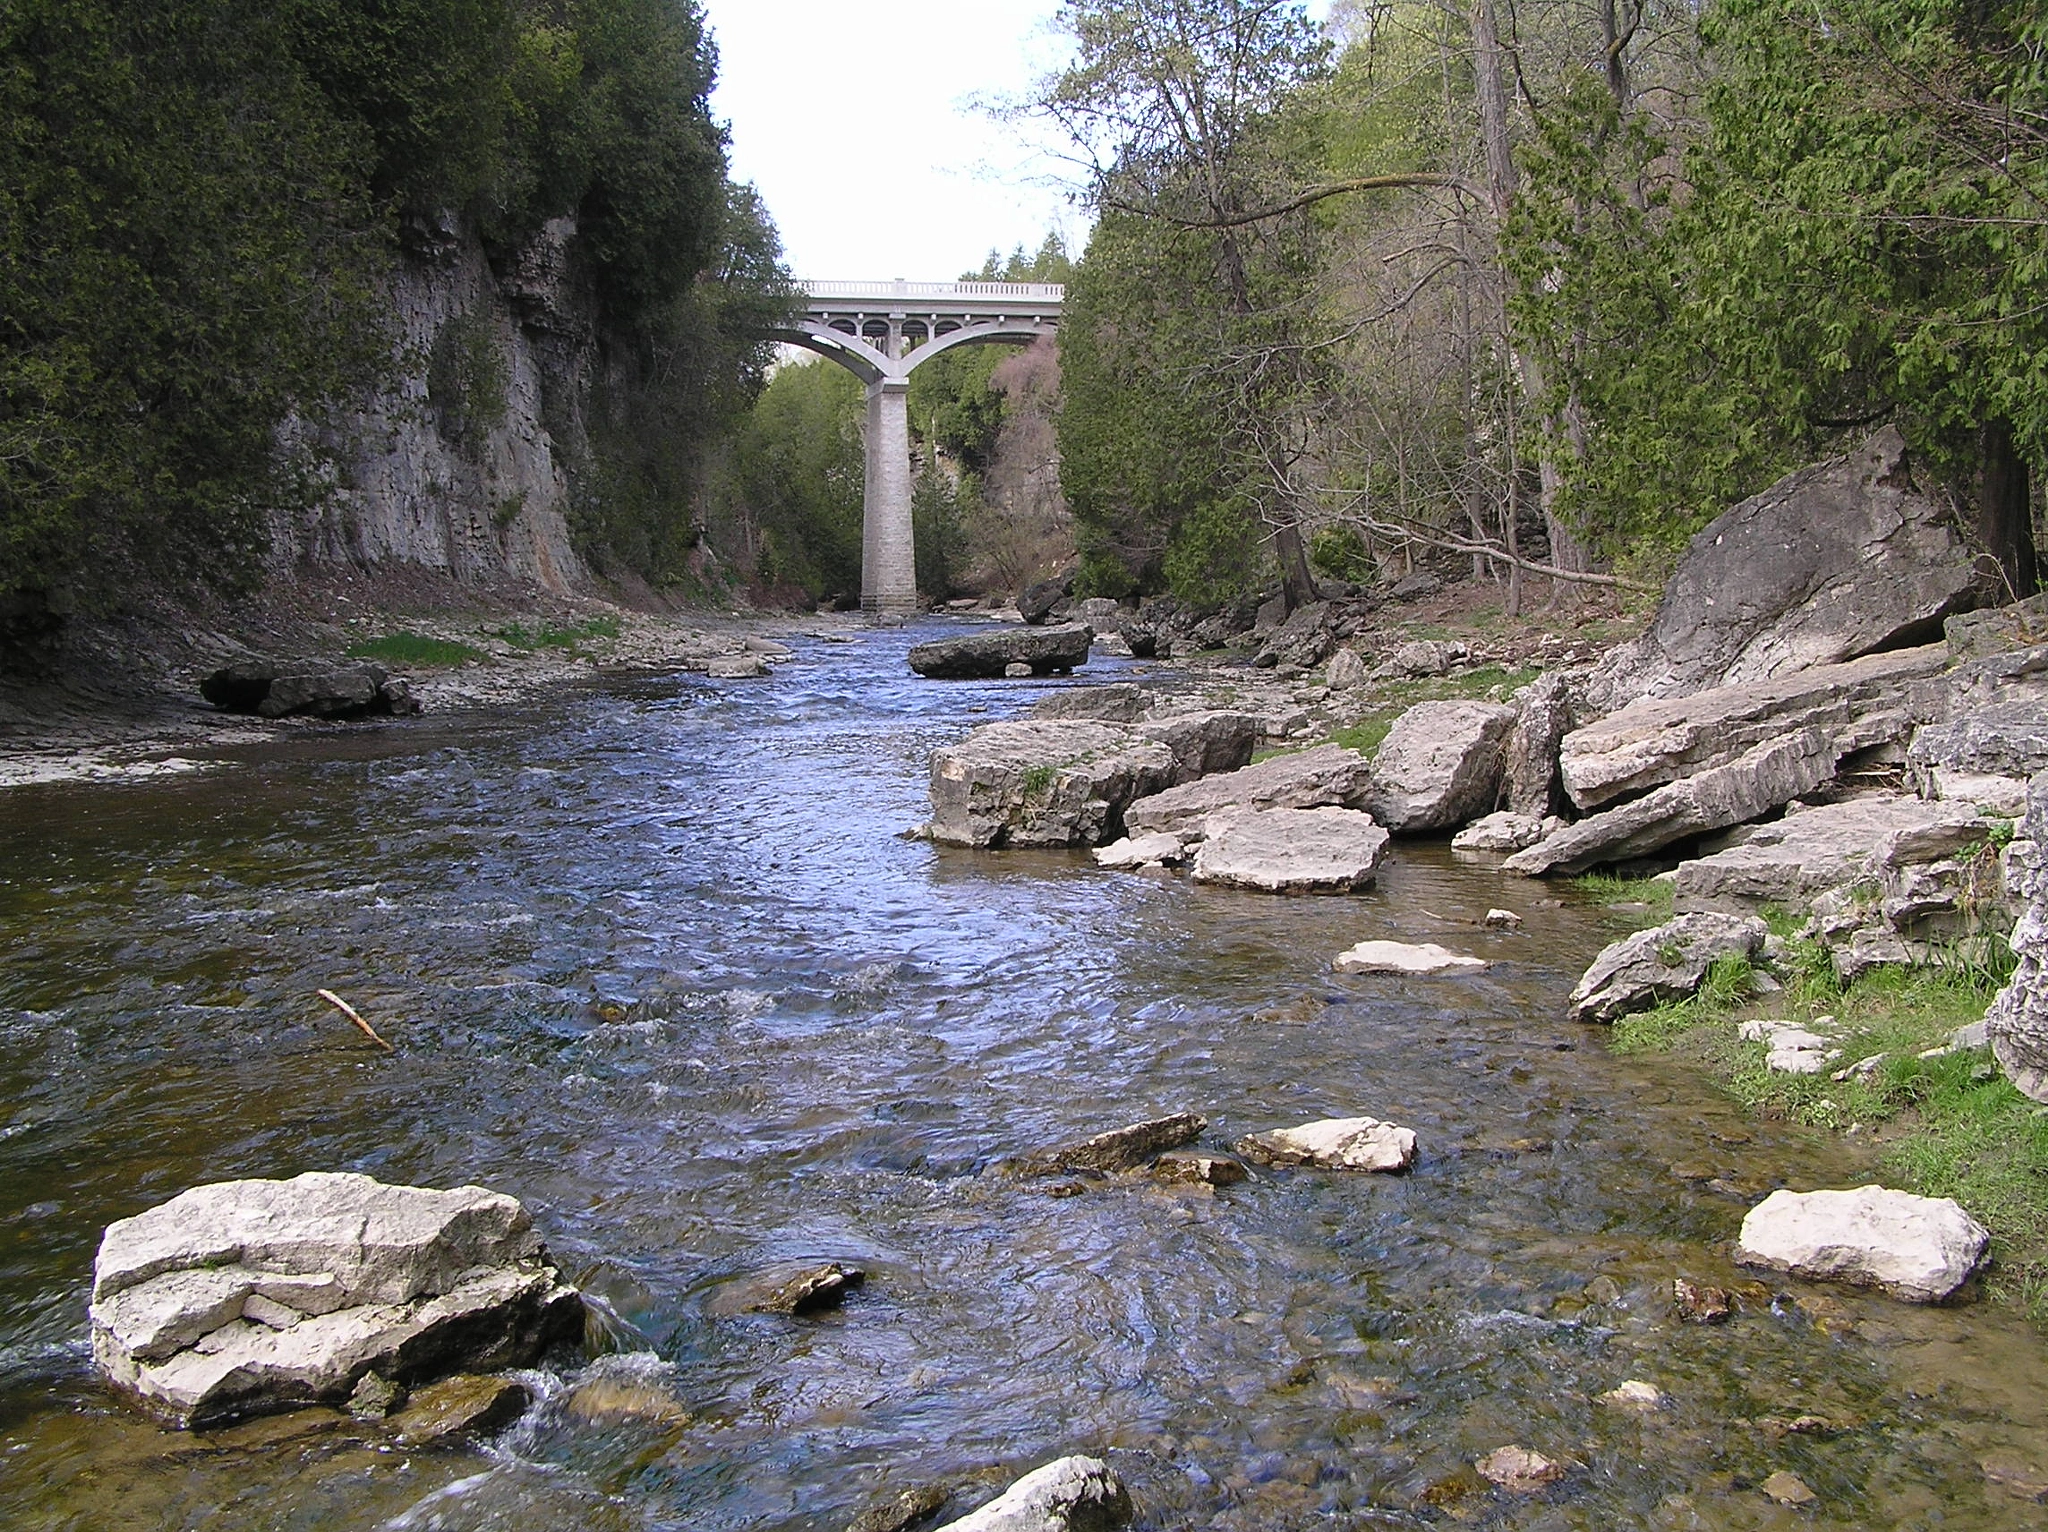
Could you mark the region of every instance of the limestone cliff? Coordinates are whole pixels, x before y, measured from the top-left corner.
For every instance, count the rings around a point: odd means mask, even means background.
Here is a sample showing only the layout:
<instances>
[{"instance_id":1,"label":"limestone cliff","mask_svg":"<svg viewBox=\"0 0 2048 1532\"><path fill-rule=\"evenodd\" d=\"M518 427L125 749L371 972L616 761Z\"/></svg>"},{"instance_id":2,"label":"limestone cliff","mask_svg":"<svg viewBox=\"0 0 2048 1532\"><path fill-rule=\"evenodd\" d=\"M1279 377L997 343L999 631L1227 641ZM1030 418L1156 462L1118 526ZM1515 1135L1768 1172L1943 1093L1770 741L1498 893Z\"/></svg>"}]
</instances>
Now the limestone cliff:
<instances>
[{"instance_id":1,"label":"limestone cliff","mask_svg":"<svg viewBox=\"0 0 2048 1532\"><path fill-rule=\"evenodd\" d=\"M386 281L398 366L392 384L322 430L318 441L336 464L331 490L311 510L273 518L274 567L416 565L462 579L520 578L563 592L587 578L569 535L570 464L583 450L582 412L592 366L594 302L576 270L574 220L552 219L523 250L493 263L475 232L447 221L409 223L401 255Z\"/></svg>"}]
</instances>

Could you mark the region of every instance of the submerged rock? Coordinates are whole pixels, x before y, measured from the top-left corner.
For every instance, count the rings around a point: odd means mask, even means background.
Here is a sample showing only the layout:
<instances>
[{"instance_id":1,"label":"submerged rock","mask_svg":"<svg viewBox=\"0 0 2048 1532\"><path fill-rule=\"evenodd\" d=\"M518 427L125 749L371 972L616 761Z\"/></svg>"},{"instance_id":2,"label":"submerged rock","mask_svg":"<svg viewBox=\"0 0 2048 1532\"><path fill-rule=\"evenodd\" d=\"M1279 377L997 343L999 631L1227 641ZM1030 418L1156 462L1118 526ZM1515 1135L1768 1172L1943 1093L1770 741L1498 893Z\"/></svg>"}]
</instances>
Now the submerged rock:
<instances>
[{"instance_id":1,"label":"submerged rock","mask_svg":"<svg viewBox=\"0 0 2048 1532\"><path fill-rule=\"evenodd\" d=\"M1278 893L1352 891L1371 885L1388 843L1389 834L1365 813L1337 807L1263 809L1240 807L1217 810L1203 821L1203 840L1194 857L1193 880Z\"/></svg>"},{"instance_id":2,"label":"submerged rock","mask_svg":"<svg viewBox=\"0 0 2048 1532\"><path fill-rule=\"evenodd\" d=\"M1135 1513L1131 1498L1119 1478L1102 1459L1078 1455L1061 1458L1021 1477L996 1499L967 1516L945 1524L938 1532L1110 1532L1129 1523Z\"/></svg>"},{"instance_id":3,"label":"submerged rock","mask_svg":"<svg viewBox=\"0 0 2048 1532\"><path fill-rule=\"evenodd\" d=\"M1330 1169L1388 1172L1407 1170L1414 1162L1417 1150L1416 1136L1411 1130L1368 1117L1323 1120L1245 1136L1235 1145L1238 1153L1261 1164L1304 1165Z\"/></svg>"},{"instance_id":4,"label":"submerged rock","mask_svg":"<svg viewBox=\"0 0 2048 1532\"><path fill-rule=\"evenodd\" d=\"M1987 1254L1989 1233L1952 1199L1923 1197L1870 1184L1854 1190L1799 1193L1781 1188L1745 1216L1734 1254L1738 1263L1784 1271L1797 1276L1878 1288L1908 1302L1936 1302L1953 1295L1974 1273Z\"/></svg>"},{"instance_id":5,"label":"submerged rock","mask_svg":"<svg viewBox=\"0 0 2048 1532\"><path fill-rule=\"evenodd\" d=\"M1068 1174L1075 1172L1106 1174L1135 1170L1163 1152L1193 1142L1207 1128L1207 1120L1194 1112L1182 1112L1117 1128L1075 1143L1021 1157L1009 1166L1015 1173L1028 1176Z\"/></svg>"},{"instance_id":6,"label":"submerged rock","mask_svg":"<svg viewBox=\"0 0 2048 1532\"><path fill-rule=\"evenodd\" d=\"M414 1390L396 1421L400 1445L421 1445L463 1436L489 1436L514 1423L525 1411L533 1399L529 1388L517 1381L506 1377L458 1374Z\"/></svg>"},{"instance_id":7,"label":"submerged rock","mask_svg":"<svg viewBox=\"0 0 2048 1532\"><path fill-rule=\"evenodd\" d=\"M1754 959L1770 934L1762 918L1706 912L1682 915L1658 927L1640 931L1609 945L1598 955L1571 994L1567 1007L1573 1021L1610 1023L1663 1002L1686 998L1699 990L1715 960L1731 953Z\"/></svg>"},{"instance_id":8,"label":"submerged rock","mask_svg":"<svg viewBox=\"0 0 2048 1532\"><path fill-rule=\"evenodd\" d=\"M1033 675L1067 673L1087 662L1094 633L1085 623L1058 626L1011 629L937 640L917 645L910 650L907 662L918 675L936 679L986 679L1003 677L1011 664L1025 664Z\"/></svg>"},{"instance_id":9,"label":"submerged rock","mask_svg":"<svg viewBox=\"0 0 2048 1532\"><path fill-rule=\"evenodd\" d=\"M1518 715L1513 707L1477 701L1421 702L1399 716L1373 758L1365 807L1394 834L1417 834L1463 824L1491 810L1499 793L1505 743Z\"/></svg>"},{"instance_id":10,"label":"submerged rock","mask_svg":"<svg viewBox=\"0 0 2048 1532\"><path fill-rule=\"evenodd\" d=\"M1566 1472L1563 1466L1530 1449L1515 1444L1499 1448L1477 1460L1474 1466L1480 1477L1512 1493L1531 1494L1563 1478Z\"/></svg>"},{"instance_id":11,"label":"submerged rock","mask_svg":"<svg viewBox=\"0 0 2048 1532\"><path fill-rule=\"evenodd\" d=\"M1214 1186L1234 1185L1245 1180L1249 1174L1240 1162L1229 1157L1182 1153L1168 1153L1160 1156L1150 1167L1150 1173L1155 1179L1170 1183L1203 1184Z\"/></svg>"},{"instance_id":12,"label":"submerged rock","mask_svg":"<svg viewBox=\"0 0 2048 1532\"><path fill-rule=\"evenodd\" d=\"M575 1288L560 1283L528 1215L515 1199L472 1186L445 1192L383 1184L363 1175L313 1172L288 1180L244 1180L200 1186L140 1215L108 1225L96 1259L91 1314L95 1360L113 1385L179 1427L348 1398L368 1373L409 1385L455 1371L525 1365L554 1342L580 1332L583 1308Z\"/></svg>"},{"instance_id":13,"label":"submerged rock","mask_svg":"<svg viewBox=\"0 0 2048 1532\"><path fill-rule=\"evenodd\" d=\"M1487 960L1453 952L1435 943L1411 944L1388 940L1365 940L1333 959L1333 970L1342 973L1376 973L1425 974L1452 971L1468 972L1481 970L1489 966Z\"/></svg>"},{"instance_id":14,"label":"submerged rock","mask_svg":"<svg viewBox=\"0 0 2048 1532\"><path fill-rule=\"evenodd\" d=\"M750 1311L802 1316L839 1306L851 1291L866 1282L864 1269L834 1261L807 1268L787 1276L773 1277L752 1285L746 1305Z\"/></svg>"}]
</instances>

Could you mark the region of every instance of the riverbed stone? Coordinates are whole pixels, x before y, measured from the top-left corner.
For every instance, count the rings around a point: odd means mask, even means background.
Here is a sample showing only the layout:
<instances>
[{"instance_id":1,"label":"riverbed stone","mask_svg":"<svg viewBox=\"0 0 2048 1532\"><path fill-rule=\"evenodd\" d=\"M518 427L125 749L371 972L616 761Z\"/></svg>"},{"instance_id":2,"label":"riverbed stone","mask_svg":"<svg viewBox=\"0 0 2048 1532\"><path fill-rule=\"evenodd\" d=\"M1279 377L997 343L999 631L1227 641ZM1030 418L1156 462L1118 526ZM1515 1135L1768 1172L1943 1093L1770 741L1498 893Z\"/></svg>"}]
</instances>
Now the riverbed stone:
<instances>
[{"instance_id":1,"label":"riverbed stone","mask_svg":"<svg viewBox=\"0 0 2048 1532\"><path fill-rule=\"evenodd\" d=\"M1175 762L1174 782L1187 783L1219 773L1233 772L1247 766L1264 733L1263 722L1257 715L1231 709L1209 709L1142 720L1134 727L1138 738L1164 745L1172 754Z\"/></svg>"},{"instance_id":2,"label":"riverbed stone","mask_svg":"<svg viewBox=\"0 0 2048 1532\"><path fill-rule=\"evenodd\" d=\"M1742 1022L1737 1031L1741 1041L1762 1042L1767 1048L1766 1067L1770 1072L1800 1075L1821 1074L1840 1054L1826 1035L1796 1023L1782 1020L1760 1019Z\"/></svg>"},{"instance_id":3,"label":"riverbed stone","mask_svg":"<svg viewBox=\"0 0 2048 1532\"><path fill-rule=\"evenodd\" d=\"M1187 838L1177 833L1161 832L1124 838L1093 850L1092 857L1098 865L1114 870L1132 870L1149 866L1176 865L1188 859L1190 844L1198 843L1198 837Z\"/></svg>"},{"instance_id":4,"label":"riverbed stone","mask_svg":"<svg viewBox=\"0 0 2048 1532\"><path fill-rule=\"evenodd\" d=\"M246 1180L200 1186L144 1213L107 1226L96 1261L91 1309L95 1360L110 1382L159 1416L178 1426L346 1400L369 1372L408 1385L453 1371L527 1364L554 1342L580 1330L583 1306L575 1289L560 1282L524 1209L512 1198L471 1186L444 1192L383 1184L363 1175L313 1172L284 1181Z\"/></svg>"},{"instance_id":5,"label":"riverbed stone","mask_svg":"<svg viewBox=\"0 0 2048 1532\"><path fill-rule=\"evenodd\" d=\"M1518 714L1509 706L1477 701L1423 701L1399 716L1372 759L1370 785L1364 807L1388 830L1397 834L1417 834L1461 825L1492 810L1500 788L1503 746Z\"/></svg>"},{"instance_id":6,"label":"riverbed stone","mask_svg":"<svg viewBox=\"0 0 2048 1532\"><path fill-rule=\"evenodd\" d=\"M1468 657L1469 651L1464 643L1430 640L1416 640L1399 644L1388 658L1388 665L1396 674L1414 678L1428 678L1446 675Z\"/></svg>"},{"instance_id":7,"label":"riverbed stone","mask_svg":"<svg viewBox=\"0 0 2048 1532\"><path fill-rule=\"evenodd\" d=\"M1868 1184L1855 1190L1775 1191L1745 1217L1735 1251L1737 1263L1787 1272L1797 1276L1878 1288L1895 1297L1914 1302L1936 1302L1952 1296L1979 1268L1988 1250L1988 1231L1951 1199L1925 1197Z\"/></svg>"},{"instance_id":8,"label":"riverbed stone","mask_svg":"<svg viewBox=\"0 0 2048 1532\"><path fill-rule=\"evenodd\" d=\"M1203 1184L1213 1186L1225 1186L1240 1183L1247 1178L1248 1173L1242 1163L1230 1157L1187 1153L1171 1152L1159 1156L1150 1166L1150 1173L1155 1179L1172 1184Z\"/></svg>"},{"instance_id":9,"label":"riverbed stone","mask_svg":"<svg viewBox=\"0 0 2048 1532\"><path fill-rule=\"evenodd\" d=\"M1244 1136L1234 1146L1239 1154L1258 1163L1373 1172L1406 1171L1416 1159L1417 1141L1412 1130L1369 1117L1329 1119Z\"/></svg>"},{"instance_id":10,"label":"riverbed stone","mask_svg":"<svg viewBox=\"0 0 2048 1532\"><path fill-rule=\"evenodd\" d=\"M1019 1478L1002 1495L967 1516L945 1524L938 1532L1111 1532L1130 1523L1135 1511L1128 1491L1108 1464L1099 1458L1077 1455L1060 1458Z\"/></svg>"},{"instance_id":11,"label":"riverbed stone","mask_svg":"<svg viewBox=\"0 0 2048 1532\"><path fill-rule=\"evenodd\" d=\"M1491 856L1512 854L1535 844L1544 837L1543 822L1537 818L1507 810L1501 810L1472 821L1451 838L1451 847L1454 852Z\"/></svg>"},{"instance_id":12,"label":"riverbed stone","mask_svg":"<svg viewBox=\"0 0 2048 1532\"><path fill-rule=\"evenodd\" d=\"M525 1412L533 1397L527 1386L513 1378L459 1373L413 1391L395 1422L400 1445L423 1445L464 1436L489 1436L512 1424Z\"/></svg>"},{"instance_id":13,"label":"riverbed stone","mask_svg":"<svg viewBox=\"0 0 2048 1532\"><path fill-rule=\"evenodd\" d=\"M751 652L711 656L704 661L704 673L710 679L758 679L772 675L772 669L766 656Z\"/></svg>"},{"instance_id":14,"label":"riverbed stone","mask_svg":"<svg viewBox=\"0 0 2048 1532\"><path fill-rule=\"evenodd\" d=\"M1509 1445L1496 1449L1477 1460L1474 1466L1480 1477L1502 1489L1518 1494L1533 1494L1565 1477L1566 1470L1562 1465L1520 1445Z\"/></svg>"},{"instance_id":15,"label":"riverbed stone","mask_svg":"<svg viewBox=\"0 0 2048 1532\"><path fill-rule=\"evenodd\" d=\"M1007 1167L1016 1175L1035 1176L1076 1173L1113 1174L1135 1170L1164 1152L1194 1142L1207 1127L1206 1119L1194 1112L1179 1112L1108 1130L1078 1142L1019 1157Z\"/></svg>"},{"instance_id":16,"label":"riverbed stone","mask_svg":"<svg viewBox=\"0 0 2048 1532\"><path fill-rule=\"evenodd\" d=\"M1365 940L1338 955L1333 961L1333 970L1342 973L1391 973L1415 975L1447 972L1476 972L1489 966L1487 960L1454 952L1435 943L1412 944L1389 940Z\"/></svg>"},{"instance_id":17,"label":"riverbed stone","mask_svg":"<svg viewBox=\"0 0 2048 1532\"><path fill-rule=\"evenodd\" d=\"M1641 857L1680 840L1749 821L1831 780L1839 757L1834 740L1810 727L1759 745L1737 759L1657 789L1640 798L1594 814L1549 835L1535 845L1509 856L1503 864L1508 871L1535 876L1556 872L1580 873L1599 865Z\"/></svg>"},{"instance_id":18,"label":"riverbed stone","mask_svg":"<svg viewBox=\"0 0 2048 1532\"><path fill-rule=\"evenodd\" d=\"M215 670L200 683L201 695L219 710L276 719L292 715L339 720L378 715L405 715L420 712L419 704L403 681L390 677L380 666L364 663L286 662L250 659Z\"/></svg>"},{"instance_id":19,"label":"riverbed stone","mask_svg":"<svg viewBox=\"0 0 2048 1532\"><path fill-rule=\"evenodd\" d=\"M751 1311L792 1315L808 1315L841 1305L850 1292L864 1284L867 1275L862 1268L835 1261L805 1268L800 1271L761 1282L746 1305Z\"/></svg>"},{"instance_id":20,"label":"riverbed stone","mask_svg":"<svg viewBox=\"0 0 2048 1532\"><path fill-rule=\"evenodd\" d=\"M1364 812L1336 807L1262 809L1234 806L1211 814L1202 821L1203 838L1192 863L1193 880L1275 893L1346 892L1370 886L1389 842L1388 832Z\"/></svg>"},{"instance_id":21,"label":"riverbed stone","mask_svg":"<svg viewBox=\"0 0 2048 1532\"><path fill-rule=\"evenodd\" d=\"M1886 426L1849 453L1797 471L1718 517L1694 537L1675 570L1647 630L1597 665L1587 687L1594 706L1607 711L1642 695L1681 696L1716 686L1761 680L1934 637L1945 617L1989 602L1995 574L1968 546L1942 496L1926 488L1897 428Z\"/></svg>"},{"instance_id":22,"label":"riverbed stone","mask_svg":"<svg viewBox=\"0 0 2048 1532\"><path fill-rule=\"evenodd\" d=\"M1888 744L1904 744L1917 724L1944 714L1951 705L1946 686L1938 679L1948 662L1946 646L1935 644L1797 671L1768 680L1717 687L1675 698L1647 697L1566 733L1558 746L1558 768L1564 790L1581 810L1592 810L1738 759L1762 744L1813 728L1830 738L1839 756Z\"/></svg>"},{"instance_id":23,"label":"riverbed stone","mask_svg":"<svg viewBox=\"0 0 2048 1532\"><path fill-rule=\"evenodd\" d=\"M848 1526L845 1532L905 1532L936 1515L951 1498L951 1491L942 1485L920 1485L903 1490L890 1499L869 1507L858 1514Z\"/></svg>"},{"instance_id":24,"label":"riverbed stone","mask_svg":"<svg viewBox=\"0 0 2048 1532\"><path fill-rule=\"evenodd\" d=\"M1987 1035L1997 1063L2018 1089L2035 1101L2048 1102L2048 854L2048 772L2036 774L2029 783L2027 811L2018 838L2008 847L2005 861L2008 895L2020 913L2009 939L2016 961L2012 976L1990 1005L1985 1017Z\"/></svg>"},{"instance_id":25,"label":"riverbed stone","mask_svg":"<svg viewBox=\"0 0 2048 1532\"><path fill-rule=\"evenodd\" d=\"M1570 1019L1581 1022L1611 1023L1629 1014L1697 993L1714 961L1727 954L1756 958L1770 933L1761 917L1702 912L1680 915L1669 922L1620 939L1601 951L1567 1000Z\"/></svg>"},{"instance_id":26,"label":"riverbed stone","mask_svg":"<svg viewBox=\"0 0 2048 1532\"><path fill-rule=\"evenodd\" d=\"M1131 805L1123 820L1133 834L1196 828L1217 810L1233 807L1265 808L1359 807L1370 782L1370 765L1360 752L1328 744L1310 750L1286 754L1149 795Z\"/></svg>"},{"instance_id":27,"label":"riverbed stone","mask_svg":"<svg viewBox=\"0 0 2048 1532\"><path fill-rule=\"evenodd\" d=\"M1086 624L1064 624L1056 626L1011 628L931 641L912 647L907 660L916 674L933 679L986 679L1003 677L1010 664L1025 664L1035 676L1064 673L1086 664L1094 634Z\"/></svg>"}]
</instances>

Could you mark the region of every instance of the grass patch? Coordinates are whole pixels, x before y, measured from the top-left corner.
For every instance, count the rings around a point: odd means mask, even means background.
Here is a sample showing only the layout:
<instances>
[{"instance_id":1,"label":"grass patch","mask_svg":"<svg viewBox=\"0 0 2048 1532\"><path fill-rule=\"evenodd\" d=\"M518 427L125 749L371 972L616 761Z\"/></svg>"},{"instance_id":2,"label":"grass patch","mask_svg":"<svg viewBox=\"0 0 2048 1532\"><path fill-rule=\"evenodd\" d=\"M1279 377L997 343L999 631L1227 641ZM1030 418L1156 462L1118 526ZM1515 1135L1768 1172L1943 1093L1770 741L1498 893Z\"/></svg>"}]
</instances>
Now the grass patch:
<instances>
[{"instance_id":1,"label":"grass patch","mask_svg":"<svg viewBox=\"0 0 2048 1532\"><path fill-rule=\"evenodd\" d=\"M1374 688L1372 709L1355 723L1335 730L1329 735L1298 747L1291 746L1270 753L1277 755L1334 743L1370 755L1378 749L1401 714L1421 701L1483 699L1499 687L1507 694L1533 680L1540 672L1534 669L1511 669L1496 665L1480 667L1464 674L1387 683Z\"/></svg>"},{"instance_id":2,"label":"grass patch","mask_svg":"<svg viewBox=\"0 0 2048 1532\"><path fill-rule=\"evenodd\" d=\"M1589 902L1607 907L1639 929L1662 924L1670 920L1673 914L1674 885L1669 879L1647 878L1625 878L1603 873L1592 873L1570 879L1567 883Z\"/></svg>"},{"instance_id":3,"label":"grass patch","mask_svg":"<svg viewBox=\"0 0 2048 1532\"><path fill-rule=\"evenodd\" d=\"M493 635L516 649L527 651L547 649L573 650L593 638L616 639L621 631L618 616L606 614L565 626L546 620L533 630L520 623L512 623L493 631Z\"/></svg>"},{"instance_id":4,"label":"grass patch","mask_svg":"<svg viewBox=\"0 0 2048 1532\"><path fill-rule=\"evenodd\" d=\"M1844 988L1837 982L1825 948L1795 941L1783 973L1784 990L1760 998L1751 995L1746 962L1723 959L1699 996L1624 1019L1611 1029L1616 1053L1680 1052L1710 1065L1732 1095L1755 1113L1845 1132L1874 1132L1880 1142L1884 1180L1923 1195L1953 1197L1993 1233L1995 1265L1987 1287L1994 1298L2023 1309L2035 1325L2048 1331L2048 1111L2025 1097L1999 1074L1983 1049L1920 1057L1923 1052L1946 1045L1957 1028L1981 1019L2009 964L1956 961L1917 969L1879 969ZM1817 1076L1775 1073L1765 1068L1766 1044L1740 1041L1738 1022L1758 1016L1814 1024L1821 1017L1840 1059ZM1832 1075L1873 1058L1877 1062L1838 1081Z\"/></svg>"},{"instance_id":5,"label":"grass patch","mask_svg":"<svg viewBox=\"0 0 2048 1532\"><path fill-rule=\"evenodd\" d=\"M350 646L346 652L349 657L381 661L404 665L449 667L487 658L483 652L465 643L410 633L399 632L364 640Z\"/></svg>"}]
</instances>

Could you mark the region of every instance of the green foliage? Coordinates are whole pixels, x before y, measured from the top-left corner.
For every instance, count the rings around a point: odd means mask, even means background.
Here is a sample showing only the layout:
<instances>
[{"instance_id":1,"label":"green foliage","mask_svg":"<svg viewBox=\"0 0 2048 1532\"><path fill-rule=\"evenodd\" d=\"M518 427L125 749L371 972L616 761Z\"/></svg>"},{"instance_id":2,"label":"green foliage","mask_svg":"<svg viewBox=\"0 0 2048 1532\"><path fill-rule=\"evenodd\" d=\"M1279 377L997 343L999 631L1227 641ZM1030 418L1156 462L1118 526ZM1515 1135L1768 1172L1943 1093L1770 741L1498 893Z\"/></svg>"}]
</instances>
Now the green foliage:
<instances>
[{"instance_id":1,"label":"green foliage","mask_svg":"<svg viewBox=\"0 0 2048 1532\"><path fill-rule=\"evenodd\" d=\"M1591 873L1572 878L1569 883L1586 899L1626 915L1633 926L1645 928L1663 923L1671 918L1674 898L1674 886L1671 880L1656 878L1625 878L1603 873Z\"/></svg>"},{"instance_id":2,"label":"green foliage","mask_svg":"<svg viewBox=\"0 0 2048 1532\"><path fill-rule=\"evenodd\" d=\"M1318 530L1310 540L1309 561L1316 570L1335 579L1358 582L1371 579L1375 572L1374 562L1364 540L1355 528L1331 527Z\"/></svg>"},{"instance_id":3,"label":"green foliage","mask_svg":"<svg viewBox=\"0 0 2048 1532\"><path fill-rule=\"evenodd\" d=\"M923 464L913 483L911 511L912 515L916 588L933 599L944 599L952 595L955 574L965 549L963 498L972 499L975 480L965 475L959 488L940 465L931 444L927 443Z\"/></svg>"},{"instance_id":4,"label":"green foliage","mask_svg":"<svg viewBox=\"0 0 2048 1532\"><path fill-rule=\"evenodd\" d=\"M505 364L488 319L467 312L450 318L436 335L428 358L428 399L435 409L437 426L442 435L475 457L481 457L489 432L503 424L507 405Z\"/></svg>"},{"instance_id":5,"label":"green foliage","mask_svg":"<svg viewBox=\"0 0 2048 1532\"><path fill-rule=\"evenodd\" d=\"M592 639L616 639L620 631L619 618L609 615L601 615L577 623L563 624L544 619L536 628L530 629L521 623L510 623L492 631L493 635L516 649L527 651L549 649L580 651L581 645Z\"/></svg>"},{"instance_id":6,"label":"green foliage","mask_svg":"<svg viewBox=\"0 0 2048 1532\"><path fill-rule=\"evenodd\" d=\"M405 632L398 632L360 641L345 650L350 657L382 661L402 665L436 667L455 666L486 658L483 652L468 644Z\"/></svg>"},{"instance_id":7,"label":"green foliage","mask_svg":"<svg viewBox=\"0 0 2048 1532\"><path fill-rule=\"evenodd\" d=\"M797 586L813 598L860 590L864 472L862 384L851 373L819 357L780 367L739 429L713 489L712 502L724 545L751 550L756 581L763 586Z\"/></svg>"}]
</instances>

